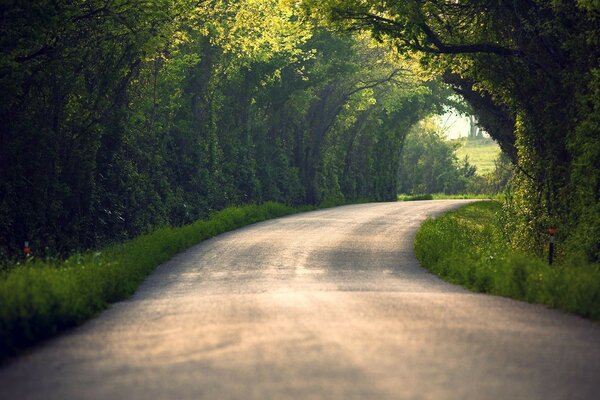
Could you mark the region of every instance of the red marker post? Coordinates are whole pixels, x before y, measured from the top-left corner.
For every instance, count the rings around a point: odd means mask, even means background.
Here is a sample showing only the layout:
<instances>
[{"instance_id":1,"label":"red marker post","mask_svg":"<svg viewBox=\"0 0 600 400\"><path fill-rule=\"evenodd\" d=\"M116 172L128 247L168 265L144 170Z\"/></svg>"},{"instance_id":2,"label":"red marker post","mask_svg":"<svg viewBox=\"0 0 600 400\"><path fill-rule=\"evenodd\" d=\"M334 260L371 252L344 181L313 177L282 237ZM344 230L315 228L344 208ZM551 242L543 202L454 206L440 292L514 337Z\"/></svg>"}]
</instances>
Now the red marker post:
<instances>
[{"instance_id":1,"label":"red marker post","mask_svg":"<svg viewBox=\"0 0 600 400\"><path fill-rule=\"evenodd\" d=\"M24 244L23 250L25 257L29 256L31 252L31 247L30 249L29 241L25 241Z\"/></svg>"},{"instance_id":2,"label":"red marker post","mask_svg":"<svg viewBox=\"0 0 600 400\"><path fill-rule=\"evenodd\" d=\"M552 265L554 256L554 247L555 237L554 237L556 230L557 229L553 227L549 228L549 250L548 259L549 265Z\"/></svg>"}]
</instances>

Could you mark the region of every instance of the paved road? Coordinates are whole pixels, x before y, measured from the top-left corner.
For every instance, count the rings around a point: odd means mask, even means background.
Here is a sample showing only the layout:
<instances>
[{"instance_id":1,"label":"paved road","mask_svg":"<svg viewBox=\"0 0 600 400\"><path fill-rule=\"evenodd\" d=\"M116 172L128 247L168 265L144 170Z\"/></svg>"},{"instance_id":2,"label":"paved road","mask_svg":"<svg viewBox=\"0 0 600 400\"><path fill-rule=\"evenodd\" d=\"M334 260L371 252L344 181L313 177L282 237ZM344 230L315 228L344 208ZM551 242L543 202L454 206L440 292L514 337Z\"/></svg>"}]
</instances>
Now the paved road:
<instances>
[{"instance_id":1,"label":"paved road","mask_svg":"<svg viewBox=\"0 0 600 400\"><path fill-rule=\"evenodd\" d=\"M98 318L13 360L0 371L0 398L5 399L485 399L600 399L600 325L542 307L491 296L474 294L445 283L419 268L411 250L414 231L425 217L456 206L459 200L357 205L314 212L261 223L206 241L159 267L131 299L114 305Z\"/></svg>"}]
</instances>

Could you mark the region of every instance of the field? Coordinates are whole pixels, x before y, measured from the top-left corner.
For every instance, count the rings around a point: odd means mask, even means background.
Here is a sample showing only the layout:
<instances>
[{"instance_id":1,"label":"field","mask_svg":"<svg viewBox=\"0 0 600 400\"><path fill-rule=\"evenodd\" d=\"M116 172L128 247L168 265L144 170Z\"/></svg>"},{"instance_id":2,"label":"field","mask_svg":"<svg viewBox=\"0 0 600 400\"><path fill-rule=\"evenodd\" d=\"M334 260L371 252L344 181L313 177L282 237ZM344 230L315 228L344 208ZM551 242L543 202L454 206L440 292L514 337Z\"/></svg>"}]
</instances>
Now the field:
<instances>
[{"instance_id":1,"label":"field","mask_svg":"<svg viewBox=\"0 0 600 400\"><path fill-rule=\"evenodd\" d=\"M456 154L461 161L467 155L469 162L477 167L477 173L480 175L484 175L494 169L494 162L500 153L500 147L495 142L490 139L483 139L467 141L464 137L463 139L454 140L451 142L460 143L461 147L457 150Z\"/></svg>"}]
</instances>

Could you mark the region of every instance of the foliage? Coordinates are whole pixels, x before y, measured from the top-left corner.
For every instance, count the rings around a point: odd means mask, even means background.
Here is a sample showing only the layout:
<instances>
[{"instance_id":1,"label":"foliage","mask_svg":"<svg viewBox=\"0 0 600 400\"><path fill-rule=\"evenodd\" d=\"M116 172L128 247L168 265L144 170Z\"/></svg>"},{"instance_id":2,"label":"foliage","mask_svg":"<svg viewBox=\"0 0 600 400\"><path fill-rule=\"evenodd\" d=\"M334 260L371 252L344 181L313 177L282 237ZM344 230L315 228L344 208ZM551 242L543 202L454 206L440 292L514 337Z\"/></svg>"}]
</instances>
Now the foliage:
<instances>
[{"instance_id":1,"label":"foliage","mask_svg":"<svg viewBox=\"0 0 600 400\"><path fill-rule=\"evenodd\" d=\"M490 138L470 139L463 138L457 140L451 141L460 144L456 152L458 158L463 159L467 156L470 163L477 167L477 173L480 175L485 175L493 171L495 166L495 163L501 153L499 146Z\"/></svg>"},{"instance_id":2,"label":"foliage","mask_svg":"<svg viewBox=\"0 0 600 400\"><path fill-rule=\"evenodd\" d=\"M154 268L182 250L210 237L248 224L297 212L297 209L275 203L228 208L213 214L210 218L177 228L162 228L124 243L110 246L101 250L75 254L63 262L33 259L0 275L0 358L67 328L78 324L106 308L107 304L121 300L131 295L142 281Z\"/></svg>"},{"instance_id":3,"label":"foliage","mask_svg":"<svg viewBox=\"0 0 600 400\"><path fill-rule=\"evenodd\" d=\"M558 226L568 246L566 253L575 254L594 262L600 260L598 235L600 231L600 153L598 143L600 135L598 81L600 66L600 4L596 1L499 1L495 2L416 0L396 2L328 0L324 1L305 0L301 3L308 13L338 27L370 31L374 37L406 57L415 59L430 76L440 76L471 105L481 125L497 142L516 167L512 209L516 224L512 244L517 248L538 253L543 249L541 237L549 226Z\"/></svg>"},{"instance_id":4,"label":"foliage","mask_svg":"<svg viewBox=\"0 0 600 400\"><path fill-rule=\"evenodd\" d=\"M397 201L418 201L429 200L433 200L434 198L432 194L417 194L413 195L398 195L397 199L399 200Z\"/></svg>"},{"instance_id":5,"label":"foliage","mask_svg":"<svg viewBox=\"0 0 600 400\"><path fill-rule=\"evenodd\" d=\"M472 193L490 195L496 195L496 196L511 190L513 186L514 170L514 166L510 161L509 157L506 154L502 153L493 161L493 169L483 175L477 174L471 177L467 185L467 192Z\"/></svg>"},{"instance_id":6,"label":"foliage","mask_svg":"<svg viewBox=\"0 0 600 400\"><path fill-rule=\"evenodd\" d=\"M469 193L453 194L437 193L432 194L404 195L398 195L397 200L400 201L408 201L431 200L437 200L460 199L478 199L482 200L487 199L499 199L502 197L499 195L481 194Z\"/></svg>"},{"instance_id":7,"label":"foliage","mask_svg":"<svg viewBox=\"0 0 600 400\"><path fill-rule=\"evenodd\" d=\"M157 227L190 223L228 205L272 200L294 205L306 203L317 204L324 200L393 199L396 195L397 148L411 125L444 102L448 92L417 76L366 37L333 34L299 17L294 6L278 0L256 0L195 2L187 0L115 0L10 2L1 6L0 89L3 95L0 119L0 260L18 260L24 241L29 241L35 256L61 256L139 235Z\"/></svg>"},{"instance_id":8,"label":"foliage","mask_svg":"<svg viewBox=\"0 0 600 400\"><path fill-rule=\"evenodd\" d=\"M423 266L450 282L462 285L472 290L510 297L531 302L544 304L595 319L600 319L600 265L587 263L581 260L564 260L560 264L548 266L546 260L510 250L501 217L502 205L494 201L473 203L435 219L430 219L425 222L417 233L414 246L417 257ZM559 240L558 247L563 244Z\"/></svg>"},{"instance_id":9,"label":"foliage","mask_svg":"<svg viewBox=\"0 0 600 400\"><path fill-rule=\"evenodd\" d=\"M444 193L449 194L466 193L471 179L475 176L476 168L465 159L461 162L456 156L457 144L446 141L443 134L436 130L434 125L422 123L413 128L407 136L403 144L398 175L398 188L401 193L413 194L428 193Z\"/></svg>"}]
</instances>

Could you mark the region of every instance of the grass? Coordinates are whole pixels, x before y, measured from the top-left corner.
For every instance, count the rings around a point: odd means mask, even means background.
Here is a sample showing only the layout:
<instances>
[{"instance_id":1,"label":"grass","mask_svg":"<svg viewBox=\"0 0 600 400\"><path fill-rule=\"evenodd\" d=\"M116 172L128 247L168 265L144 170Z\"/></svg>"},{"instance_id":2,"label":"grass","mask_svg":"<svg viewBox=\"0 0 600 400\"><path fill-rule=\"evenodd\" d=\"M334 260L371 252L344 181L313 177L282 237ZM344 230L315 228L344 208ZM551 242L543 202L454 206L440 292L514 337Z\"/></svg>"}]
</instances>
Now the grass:
<instances>
[{"instance_id":1,"label":"grass","mask_svg":"<svg viewBox=\"0 0 600 400\"><path fill-rule=\"evenodd\" d=\"M489 199L498 197L495 194L494 196L485 194L451 194L437 193L435 194L422 194L414 195L404 194L400 194L396 197L398 201L411 201L432 200L455 199Z\"/></svg>"},{"instance_id":2,"label":"grass","mask_svg":"<svg viewBox=\"0 0 600 400\"><path fill-rule=\"evenodd\" d=\"M228 208L216 213L209 218L179 228L163 228L123 243L111 246L99 251L73 255L63 262L48 262L34 260L0 274L0 359L65 329L79 324L95 315L112 303L129 297L149 273L179 252L201 241L227 231L260 221L311 209L306 207L294 208L271 202L263 204Z\"/></svg>"},{"instance_id":3,"label":"grass","mask_svg":"<svg viewBox=\"0 0 600 400\"><path fill-rule=\"evenodd\" d=\"M462 194L450 194L438 193L432 195L433 200L456 199L478 199L483 200L496 199L500 195L480 194L468 194L470 193Z\"/></svg>"},{"instance_id":4,"label":"grass","mask_svg":"<svg viewBox=\"0 0 600 400\"><path fill-rule=\"evenodd\" d=\"M462 145L456 151L457 156L461 160L468 156L469 162L477 167L477 172L480 176L485 174L493 171L495 167L495 161L501 152L500 148L493 140L489 139L469 140L461 139L457 141Z\"/></svg>"},{"instance_id":5,"label":"grass","mask_svg":"<svg viewBox=\"0 0 600 400\"><path fill-rule=\"evenodd\" d=\"M433 195L429 194L408 195L399 194L397 197L398 202L399 201L416 201L429 200L433 200Z\"/></svg>"},{"instance_id":6,"label":"grass","mask_svg":"<svg viewBox=\"0 0 600 400\"><path fill-rule=\"evenodd\" d=\"M600 321L600 265L592 264L563 262L557 265L549 266L546 261L529 255L513 252L507 245L498 221L501 204L495 201L473 203L435 219L429 219L421 227L416 236L414 247L416 255L423 266L447 281L462 285L471 290L509 297L534 303L539 303Z\"/></svg>"}]
</instances>

